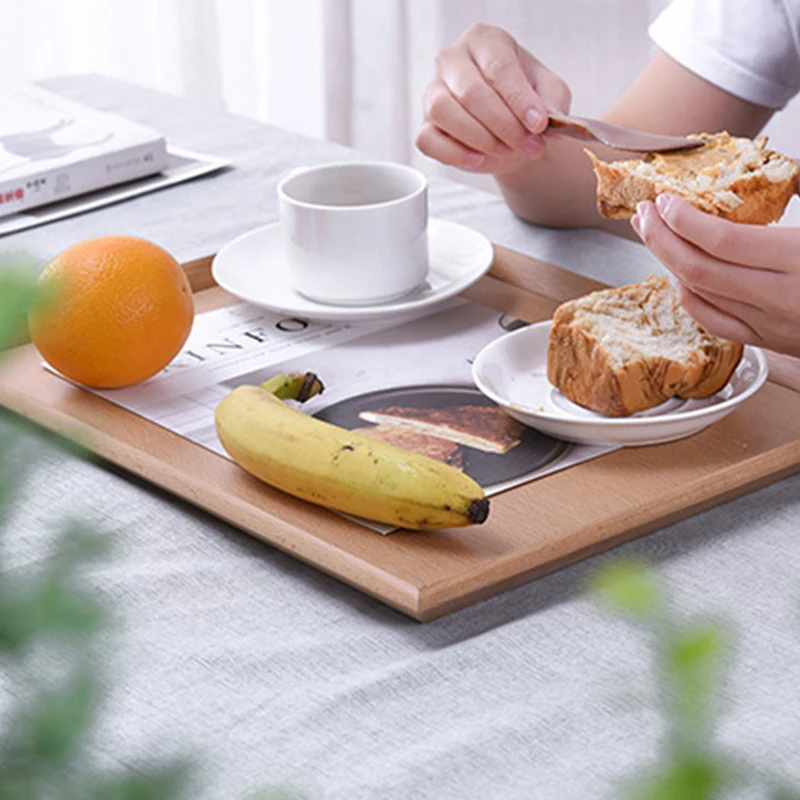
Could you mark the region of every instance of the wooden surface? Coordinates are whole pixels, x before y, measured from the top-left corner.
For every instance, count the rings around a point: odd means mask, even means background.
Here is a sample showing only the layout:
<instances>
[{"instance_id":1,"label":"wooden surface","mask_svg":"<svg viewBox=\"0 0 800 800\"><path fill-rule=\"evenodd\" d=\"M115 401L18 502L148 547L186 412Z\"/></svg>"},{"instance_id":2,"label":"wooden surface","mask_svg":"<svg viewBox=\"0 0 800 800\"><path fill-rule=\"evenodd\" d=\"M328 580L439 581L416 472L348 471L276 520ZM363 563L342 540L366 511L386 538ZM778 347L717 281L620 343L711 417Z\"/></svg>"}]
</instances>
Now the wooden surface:
<instances>
[{"instance_id":1,"label":"wooden surface","mask_svg":"<svg viewBox=\"0 0 800 800\"><path fill-rule=\"evenodd\" d=\"M35 350L29 344L10 351L0 371L0 404L44 426L78 438L106 459L319 568L423 622L502 591L577 560L643 534L800 470L800 371L796 360L783 359L777 377L782 385L771 378L759 392L721 422L688 439L656 446L619 450L493 497L490 519L480 527L421 533L401 531L385 538L324 509L297 500L260 483L231 462L94 395L81 390L43 370ZM466 293L470 298L532 322L547 319L560 301L600 288L600 284L508 250L497 248L493 270ZM237 301L212 284L209 258L186 264L199 312Z\"/></svg>"}]
</instances>

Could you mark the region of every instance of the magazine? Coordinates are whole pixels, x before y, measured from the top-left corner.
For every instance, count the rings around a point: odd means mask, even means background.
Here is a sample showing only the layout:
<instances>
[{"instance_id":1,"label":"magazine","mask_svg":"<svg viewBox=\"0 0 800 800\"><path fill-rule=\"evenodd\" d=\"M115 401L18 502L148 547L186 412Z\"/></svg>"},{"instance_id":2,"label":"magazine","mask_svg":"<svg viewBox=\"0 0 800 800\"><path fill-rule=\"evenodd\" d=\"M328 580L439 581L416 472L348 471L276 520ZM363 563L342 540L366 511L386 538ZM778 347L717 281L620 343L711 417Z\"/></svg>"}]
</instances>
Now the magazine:
<instances>
[{"instance_id":1,"label":"magazine","mask_svg":"<svg viewBox=\"0 0 800 800\"><path fill-rule=\"evenodd\" d=\"M348 429L367 429L409 409L428 416L428 422L467 427L457 442L442 431L440 440L446 445L425 453L449 463L477 480L489 496L613 450L615 447L577 445L555 439L517 422L477 390L471 378L471 364L478 352L493 339L524 323L462 298L455 298L440 305L402 317L360 324L317 322L279 315L243 303L198 315L186 346L167 368L148 382L126 389L95 393L220 455L228 457L217 437L214 421L215 405L240 384L259 384L279 373L314 371L324 383L326 391L303 404L302 411ZM391 526L356 520L379 533L391 533ZM427 437L418 437L423 448Z\"/></svg>"},{"instance_id":2,"label":"magazine","mask_svg":"<svg viewBox=\"0 0 800 800\"><path fill-rule=\"evenodd\" d=\"M96 110L32 85L0 90L0 218L161 172L168 167L167 143L161 134L145 126L114 114Z\"/></svg>"},{"instance_id":3,"label":"magazine","mask_svg":"<svg viewBox=\"0 0 800 800\"><path fill-rule=\"evenodd\" d=\"M161 189L217 171L231 164L230 159L204 154L168 145L168 166L159 173L121 184L96 190L74 197L0 218L0 237L91 210Z\"/></svg>"}]
</instances>

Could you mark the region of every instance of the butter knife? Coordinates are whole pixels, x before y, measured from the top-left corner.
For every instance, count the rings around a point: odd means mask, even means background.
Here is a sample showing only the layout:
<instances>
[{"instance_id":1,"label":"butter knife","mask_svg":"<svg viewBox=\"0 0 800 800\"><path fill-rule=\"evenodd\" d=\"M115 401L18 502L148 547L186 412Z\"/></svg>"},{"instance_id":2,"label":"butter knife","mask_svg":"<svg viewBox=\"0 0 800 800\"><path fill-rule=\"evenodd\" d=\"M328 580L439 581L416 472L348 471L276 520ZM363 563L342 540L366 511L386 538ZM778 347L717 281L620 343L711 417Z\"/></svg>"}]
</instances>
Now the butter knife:
<instances>
[{"instance_id":1,"label":"butter knife","mask_svg":"<svg viewBox=\"0 0 800 800\"><path fill-rule=\"evenodd\" d=\"M548 128L566 136L583 140L600 142L610 148L638 152L664 152L693 149L703 145L705 141L682 136L664 135L637 131L621 127L599 120L557 114L550 112L549 117L549 124Z\"/></svg>"}]
</instances>

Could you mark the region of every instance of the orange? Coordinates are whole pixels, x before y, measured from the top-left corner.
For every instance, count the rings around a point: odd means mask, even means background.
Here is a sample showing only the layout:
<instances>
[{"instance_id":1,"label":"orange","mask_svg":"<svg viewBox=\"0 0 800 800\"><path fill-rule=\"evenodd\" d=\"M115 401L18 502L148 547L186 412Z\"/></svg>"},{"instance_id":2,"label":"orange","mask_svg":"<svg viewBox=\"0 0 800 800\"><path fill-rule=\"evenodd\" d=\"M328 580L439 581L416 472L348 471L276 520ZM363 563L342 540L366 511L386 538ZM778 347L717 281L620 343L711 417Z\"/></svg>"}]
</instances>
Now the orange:
<instances>
[{"instance_id":1,"label":"orange","mask_svg":"<svg viewBox=\"0 0 800 800\"><path fill-rule=\"evenodd\" d=\"M191 290L185 274L174 257L158 245L136 237L116 235L93 238L69 247L50 262L40 276L41 298L29 311L29 325L31 338L44 360L71 380L92 388L120 388L144 381L159 372L178 354L192 327L194 312Z\"/></svg>"}]
</instances>

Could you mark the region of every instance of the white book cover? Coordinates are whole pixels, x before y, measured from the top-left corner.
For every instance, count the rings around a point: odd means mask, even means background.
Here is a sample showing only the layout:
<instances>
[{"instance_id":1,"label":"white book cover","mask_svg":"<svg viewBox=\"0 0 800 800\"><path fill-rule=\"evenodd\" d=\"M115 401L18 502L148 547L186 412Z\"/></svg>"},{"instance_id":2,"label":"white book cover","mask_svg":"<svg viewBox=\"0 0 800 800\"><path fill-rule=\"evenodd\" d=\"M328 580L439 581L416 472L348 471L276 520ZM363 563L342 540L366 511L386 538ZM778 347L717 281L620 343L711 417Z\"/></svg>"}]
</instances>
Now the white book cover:
<instances>
[{"instance_id":1,"label":"white book cover","mask_svg":"<svg viewBox=\"0 0 800 800\"><path fill-rule=\"evenodd\" d=\"M32 85L0 90L0 218L5 216L161 172L168 166L167 144L163 136L150 128L117 115L96 110Z\"/></svg>"}]
</instances>

